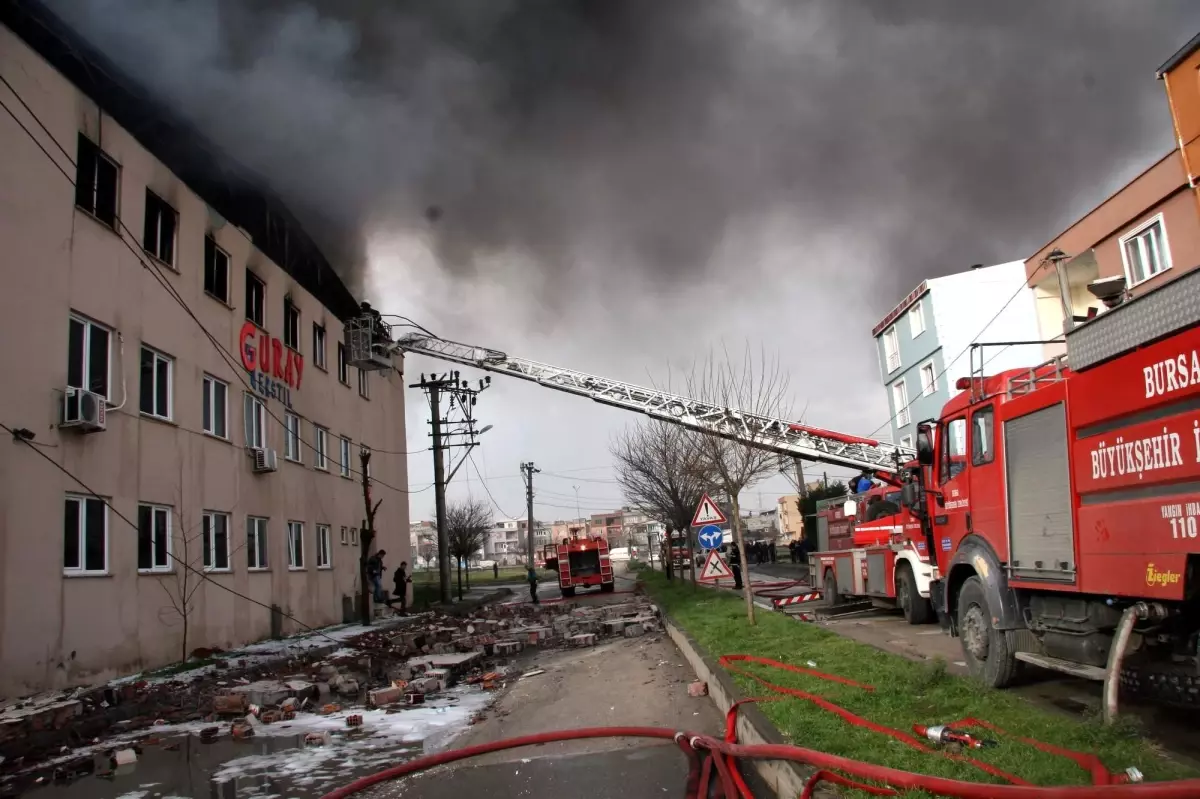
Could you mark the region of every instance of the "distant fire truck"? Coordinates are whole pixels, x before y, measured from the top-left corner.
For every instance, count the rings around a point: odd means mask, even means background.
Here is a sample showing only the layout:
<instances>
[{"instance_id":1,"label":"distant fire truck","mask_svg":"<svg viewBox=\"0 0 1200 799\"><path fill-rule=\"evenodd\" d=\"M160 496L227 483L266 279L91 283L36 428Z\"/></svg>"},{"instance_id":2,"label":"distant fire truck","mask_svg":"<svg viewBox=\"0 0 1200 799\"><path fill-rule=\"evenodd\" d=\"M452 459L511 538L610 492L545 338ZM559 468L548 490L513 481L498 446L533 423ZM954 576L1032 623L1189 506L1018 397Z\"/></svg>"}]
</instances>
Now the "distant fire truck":
<instances>
[{"instance_id":1,"label":"distant fire truck","mask_svg":"<svg viewBox=\"0 0 1200 799\"><path fill-rule=\"evenodd\" d=\"M598 586L602 592L612 592L615 585L613 572L609 557L608 543L603 536L567 538L560 542L546 545L543 550L546 569L556 572L562 597L573 597L577 589Z\"/></svg>"}]
</instances>

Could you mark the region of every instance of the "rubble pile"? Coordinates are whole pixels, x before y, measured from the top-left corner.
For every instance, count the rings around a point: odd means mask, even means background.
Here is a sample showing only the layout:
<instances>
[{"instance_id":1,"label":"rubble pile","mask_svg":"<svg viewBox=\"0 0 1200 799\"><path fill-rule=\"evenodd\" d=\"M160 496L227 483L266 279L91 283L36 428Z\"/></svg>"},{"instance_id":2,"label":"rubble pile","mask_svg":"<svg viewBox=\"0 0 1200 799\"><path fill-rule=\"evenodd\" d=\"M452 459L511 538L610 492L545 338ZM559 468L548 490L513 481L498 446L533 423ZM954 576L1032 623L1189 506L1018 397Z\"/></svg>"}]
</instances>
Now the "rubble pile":
<instances>
[{"instance_id":1,"label":"rubble pile","mask_svg":"<svg viewBox=\"0 0 1200 799\"><path fill-rule=\"evenodd\" d=\"M235 654L215 660L215 667L198 673L77 690L43 700L11 706L0 713L0 776L22 773L25 777L68 779L94 771L86 766L94 756L67 757L74 748L89 747L95 752L104 737L120 735L127 739L139 731L191 722L203 742L252 739L264 725L291 725L306 714L341 714L343 706L398 713L436 698L458 684L492 692L503 686L508 663L528 650L594 646L601 637L636 636L660 629L659 610L643 598L620 604L499 605L482 608L464 619L432 612L346 639L344 646L310 646L300 655L282 654L276 661L247 663ZM148 734L118 748L126 760L145 744L159 742ZM310 746L325 746L331 741L328 731L308 734L303 741ZM357 710L345 717L350 732L362 733L363 718ZM32 767L53 757L56 762L39 772Z\"/></svg>"}]
</instances>

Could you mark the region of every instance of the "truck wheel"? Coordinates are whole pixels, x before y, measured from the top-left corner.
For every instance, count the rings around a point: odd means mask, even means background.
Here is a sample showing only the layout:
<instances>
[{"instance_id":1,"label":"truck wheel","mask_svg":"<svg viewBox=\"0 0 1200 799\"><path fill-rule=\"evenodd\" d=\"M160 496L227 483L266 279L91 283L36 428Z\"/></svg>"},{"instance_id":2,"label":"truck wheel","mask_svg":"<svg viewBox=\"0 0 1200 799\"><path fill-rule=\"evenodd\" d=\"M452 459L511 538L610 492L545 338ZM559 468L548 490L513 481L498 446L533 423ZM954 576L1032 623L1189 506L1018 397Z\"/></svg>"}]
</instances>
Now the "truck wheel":
<instances>
[{"instance_id":1,"label":"truck wheel","mask_svg":"<svg viewBox=\"0 0 1200 799\"><path fill-rule=\"evenodd\" d=\"M614 591L615 587L615 583L601 583L601 592L606 593L610 593Z\"/></svg>"},{"instance_id":2,"label":"truck wheel","mask_svg":"<svg viewBox=\"0 0 1200 799\"><path fill-rule=\"evenodd\" d=\"M574 587L565 587L561 589L561 593L564 598L574 597L576 592Z\"/></svg>"},{"instance_id":3,"label":"truck wheel","mask_svg":"<svg viewBox=\"0 0 1200 799\"><path fill-rule=\"evenodd\" d=\"M932 618L932 606L928 600L920 596L910 564L904 562L897 568L895 584L898 603L904 614L905 619L912 625L920 625L929 623Z\"/></svg>"},{"instance_id":4,"label":"truck wheel","mask_svg":"<svg viewBox=\"0 0 1200 799\"><path fill-rule=\"evenodd\" d=\"M964 657L972 677L993 688L1004 688L1011 684L1017 674L1019 664L1009 647L1007 637L992 625L992 613L988 606L983 584L978 576L971 576L964 582L959 591L957 605L958 626Z\"/></svg>"},{"instance_id":5,"label":"truck wheel","mask_svg":"<svg viewBox=\"0 0 1200 799\"><path fill-rule=\"evenodd\" d=\"M823 592L825 603L828 607L835 607L842 604L842 598L838 591L837 582L834 570L830 569L825 571L823 579Z\"/></svg>"}]
</instances>

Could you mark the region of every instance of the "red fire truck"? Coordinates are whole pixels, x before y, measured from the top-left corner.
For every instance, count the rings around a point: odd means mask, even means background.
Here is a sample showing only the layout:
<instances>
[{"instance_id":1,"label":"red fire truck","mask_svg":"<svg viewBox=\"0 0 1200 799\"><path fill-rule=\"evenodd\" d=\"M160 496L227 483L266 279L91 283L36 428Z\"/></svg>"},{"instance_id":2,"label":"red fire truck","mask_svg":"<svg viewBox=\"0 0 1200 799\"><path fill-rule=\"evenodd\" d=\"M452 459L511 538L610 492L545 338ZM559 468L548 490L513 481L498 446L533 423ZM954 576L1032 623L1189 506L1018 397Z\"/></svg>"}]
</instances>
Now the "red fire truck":
<instances>
[{"instance_id":1,"label":"red fire truck","mask_svg":"<svg viewBox=\"0 0 1200 799\"><path fill-rule=\"evenodd\" d=\"M615 586L613 571L609 558L608 540L601 536L563 539L560 543L547 544L544 550L545 568L557 573L562 597L574 597L577 588L599 586L602 592L612 592Z\"/></svg>"}]
</instances>

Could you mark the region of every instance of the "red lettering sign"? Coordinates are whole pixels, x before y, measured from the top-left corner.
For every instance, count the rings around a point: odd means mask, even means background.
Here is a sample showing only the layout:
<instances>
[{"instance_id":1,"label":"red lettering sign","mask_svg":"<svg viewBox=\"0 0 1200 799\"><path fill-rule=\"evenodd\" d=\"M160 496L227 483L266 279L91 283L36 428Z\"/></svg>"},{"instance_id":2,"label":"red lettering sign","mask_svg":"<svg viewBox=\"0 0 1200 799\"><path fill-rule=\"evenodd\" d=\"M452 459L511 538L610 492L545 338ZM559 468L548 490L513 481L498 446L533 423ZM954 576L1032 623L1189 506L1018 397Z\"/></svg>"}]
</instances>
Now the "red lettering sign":
<instances>
[{"instance_id":1,"label":"red lettering sign","mask_svg":"<svg viewBox=\"0 0 1200 799\"><path fill-rule=\"evenodd\" d=\"M1119 428L1078 440L1072 447L1076 489L1082 495L1108 489L1143 487L1161 483L1200 479L1200 415L1194 410L1176 415Z\"/></svg>"},{"instance_id":2,"label":"red lettering sign","mask_svg":"<svg viewBox=\"0 0 1200 799\"><path fill-rule=\"evenodd\" d=\"M268 376L282 380L289 386L297 390L300 386L303 369L303 356L289 348L285 348L280 340L272 337L265 332L261 332L253 322L246 321L241 329L239 336L239 346L243 367L250 372L259 371ZM258 342L253 341L257 334Z\"/></svg>"},{"instance_id":3,"label":"red lettering sign","mask_svg":"<svg viewBox=\"0 0 1200 799\"><path fill-rule=\"evenodd\" d=\"M258 329L251 321L246 321L241 330L239 341L243 366L249 371L254 371L257 364L256 351L250 340Z\"/></svg>"}]
</instances>

